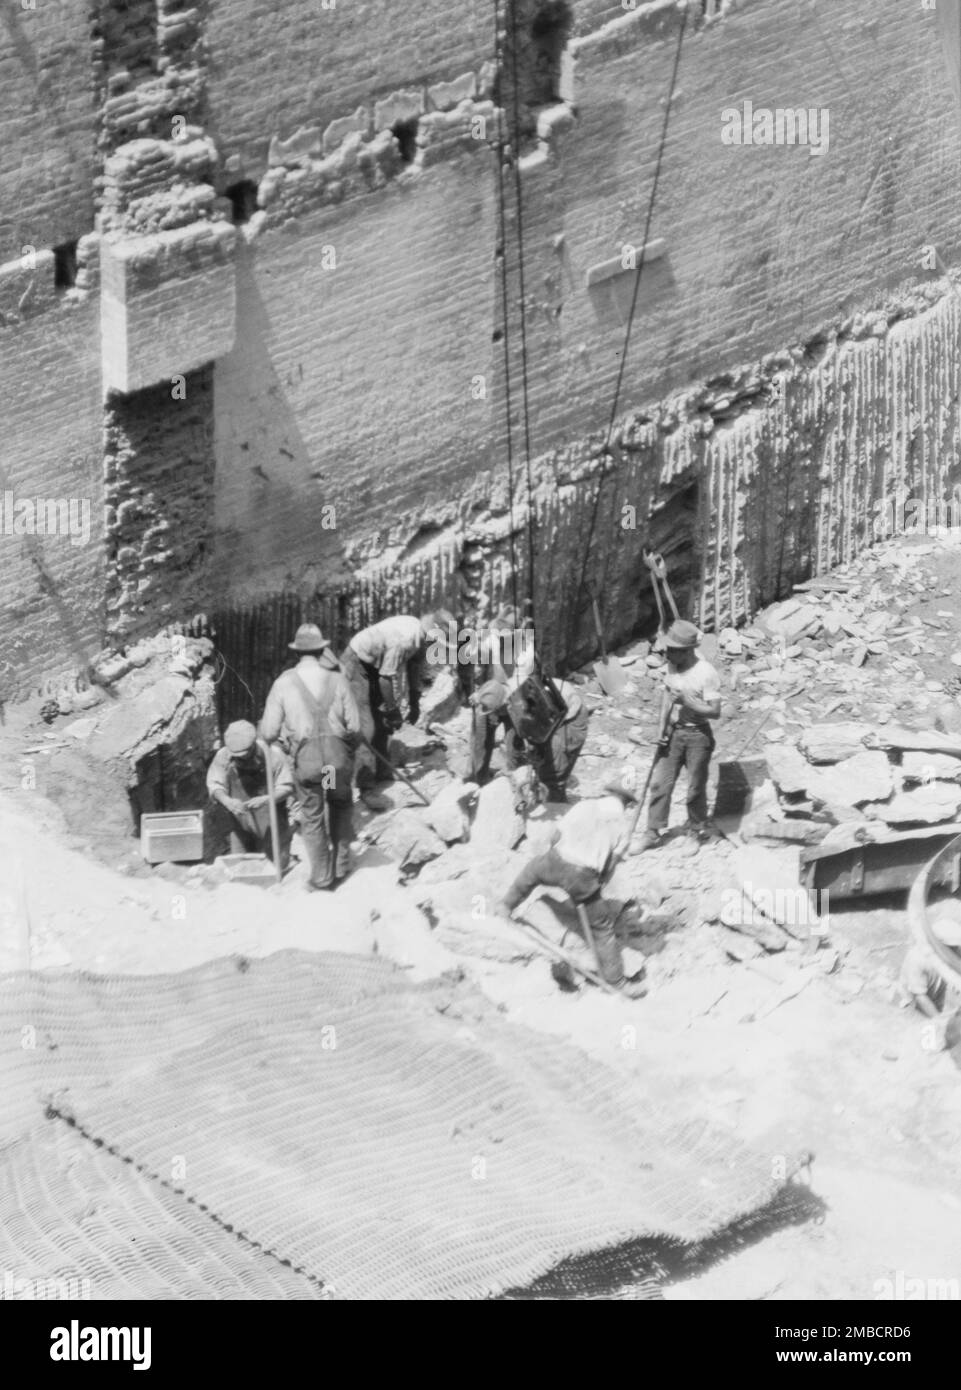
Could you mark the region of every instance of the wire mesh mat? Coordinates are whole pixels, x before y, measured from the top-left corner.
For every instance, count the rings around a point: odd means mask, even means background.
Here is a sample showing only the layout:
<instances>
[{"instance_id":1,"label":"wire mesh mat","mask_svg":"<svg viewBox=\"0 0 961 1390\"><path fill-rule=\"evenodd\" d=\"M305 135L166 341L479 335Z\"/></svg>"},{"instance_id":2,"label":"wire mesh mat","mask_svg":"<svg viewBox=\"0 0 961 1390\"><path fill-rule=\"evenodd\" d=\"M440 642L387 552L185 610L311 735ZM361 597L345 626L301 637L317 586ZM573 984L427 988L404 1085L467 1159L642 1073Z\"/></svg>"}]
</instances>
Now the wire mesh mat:
<instances>
[{"instance_id":1,"label":"wire mesh mat","mask_svg":"<svg viewBox=\"0 0 961 1390\"><path fill-rule=\"evenodd\" d=\"M627 1100L617 1076L566 1044L511 1024L467 983L449 978L417 984L379 958L284 952L264 960L227 959L171 977L20 976L0 979L0 1267L30 1278L87 1277L94 1297L434 1299L491 1297L524 1288L562 1265L586 1294L607 1281L605 1252L645 1239L695 1243L772 1199L782 1185L762 1159L706 1124L677 1125Z\"/></svg>"}]
</instances>

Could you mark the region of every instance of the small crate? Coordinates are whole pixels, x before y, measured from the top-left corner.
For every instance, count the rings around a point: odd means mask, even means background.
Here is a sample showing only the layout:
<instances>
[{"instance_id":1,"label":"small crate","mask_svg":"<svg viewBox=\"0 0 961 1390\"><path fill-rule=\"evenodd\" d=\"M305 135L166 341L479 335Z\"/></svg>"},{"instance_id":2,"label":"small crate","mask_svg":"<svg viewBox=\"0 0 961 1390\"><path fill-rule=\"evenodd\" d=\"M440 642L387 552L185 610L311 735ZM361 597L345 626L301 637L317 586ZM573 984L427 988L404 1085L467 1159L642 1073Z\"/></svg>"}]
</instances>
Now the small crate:
<instances>
[{"instance_id":1,"label":"small crate","mask_svg":"<svg viewBox=\"0 0 961 1390\"><path fill-rule=\"evenodd\" d=\"M252 884L258 886L267 886L276 881L275 866L269 858L260 854L234 853L216 857L214 864L223 868L232 882Z\"/></svg>"},{"instance_id":2,"label":"small crate","mask_svg":"<svg viewBox=\"0 0 961 1390\"><path fill-rule=\"evenodd\" d=\"M165 862L195 862L203 859L203 811L142 814L140 832L142 857L148 863L155 864Z\"/></svg>"}]
</instances>

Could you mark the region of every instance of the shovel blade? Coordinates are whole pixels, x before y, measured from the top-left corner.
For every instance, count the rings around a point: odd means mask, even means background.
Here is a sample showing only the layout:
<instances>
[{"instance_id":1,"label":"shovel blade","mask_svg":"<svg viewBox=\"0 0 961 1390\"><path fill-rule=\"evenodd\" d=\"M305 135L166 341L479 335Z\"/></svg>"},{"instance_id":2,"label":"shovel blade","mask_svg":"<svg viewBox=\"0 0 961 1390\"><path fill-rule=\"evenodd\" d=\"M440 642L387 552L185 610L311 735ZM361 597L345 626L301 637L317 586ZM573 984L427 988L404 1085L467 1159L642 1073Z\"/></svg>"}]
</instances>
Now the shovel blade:
<instances>
[{"instance_id":1,"label":"shovel blade","mask_svg":"<svg viewBox=\"0 0 961 1390\"><path fill-rule=\"evenodd\" d=\"M612 696L619 694L624 690L627 682L627 674L616 658L609 657L605 660L595 662L593 668L599 683L605 694Z\"/></svg>"}]
</instances>

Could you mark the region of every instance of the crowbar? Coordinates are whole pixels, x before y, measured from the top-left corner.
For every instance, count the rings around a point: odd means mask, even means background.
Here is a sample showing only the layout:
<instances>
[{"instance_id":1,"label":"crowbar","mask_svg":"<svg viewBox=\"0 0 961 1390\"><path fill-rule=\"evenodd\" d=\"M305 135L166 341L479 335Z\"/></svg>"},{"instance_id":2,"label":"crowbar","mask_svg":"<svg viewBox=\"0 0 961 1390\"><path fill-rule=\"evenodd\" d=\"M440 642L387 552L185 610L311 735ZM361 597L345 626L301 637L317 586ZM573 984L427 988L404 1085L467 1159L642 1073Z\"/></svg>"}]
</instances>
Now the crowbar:
<instances>
[{"instance_id":1,"label":"crowbar","mask_svg":"<svg viewBox=\"0 0 961 1390\"><path fill-rule=\"evenodd\" d=\"M390 774L391 778L397 777L413 792L424 805L430 807L431 802L414 784L406 775L392 765L373 745L364 735L359 735L360 742L372 753L376 760L382 764Z\"/></svg>"}]
</instances>

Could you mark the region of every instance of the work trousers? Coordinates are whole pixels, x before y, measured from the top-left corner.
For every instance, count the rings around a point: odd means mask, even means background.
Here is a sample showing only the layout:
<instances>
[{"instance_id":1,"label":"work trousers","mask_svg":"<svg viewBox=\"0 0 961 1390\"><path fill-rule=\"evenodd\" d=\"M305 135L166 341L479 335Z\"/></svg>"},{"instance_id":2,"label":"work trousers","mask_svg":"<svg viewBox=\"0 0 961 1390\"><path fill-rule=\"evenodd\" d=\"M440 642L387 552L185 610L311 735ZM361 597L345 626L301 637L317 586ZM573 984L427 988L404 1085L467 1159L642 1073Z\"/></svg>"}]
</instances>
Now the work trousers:
<instances>
[{"instance_id":1,"label":"work trousers","mask_svg":"<svg viewBox=\"0 0 961 1390\"><path fill-rule=\"evenodd\" d=\"M377 667L362 661L349 646L338 659L354 695L360 717L362 736L386 759L389 735L383 721L383 702ZM357 751L355 762L357 784L361 789L368 788L385 774L369 750L362 746Z\"/></svg>"},{"instance_id":2,"label":"work trousers","mask_svg":"<svg viewBox=\"0 0 961 1390\"><path fill-rule=\"evenodd\" d=\"M295 778L295 787L300 809L300 831L309 862L309 885L318 890L332 887L336 879L344 877L349 869L349 849L353 834L351 789L343 793L324 788L321 783L304 783Z\"/></svg>"},{"instance_id":3,"label":"work trousers","mask_svg":"<svg viewBox=\"0 0 961 1390\"><path fill-rule=\"evenodd\" d=\"M229 819L229 848L231 853L256 853L263 854L275 860L269 821L269 808L265 806L253 811L245 811L238 815L220 808L221 813ZM281 865L285 870L288 864L292 831L289 824L286 803L277 803L278 834L280 845Z\"/></svg>"},{"instance_id":4,"label":"work trousers","mask_svg":"<svg viewBox=\"0 0 961 1390\"><path fill-rule=\"evenodd\" d=\"M651 785L648 822L648 829L659 831L667 827L672 796L679 775L683 767L687 772L687 807L689 821L693 824L704 822L708 814L706 792L710 760L715 744L711 729L700 726L678 724L671 732L667 746L657 752Z\"/></svg>"},{"instance_id":5,"label":"work trousers","mask_svg":"<svg viewBox=\"0 0 961 1390\"><path fill-rule=\"evenodd\" d=\"M588 708L582 708L573 718L560 724L546 744L531 746L530 762L547 791L549 800L565 800L566 794L565 788L587 736L590 714Z\"/></svg>"},{"instance_id":6,"label":"work trousers","mask_svg":"<svg viewBox=\"0 0 961 1390\"><path fill-rule=\"evenodd\" d=\"M575 904L584 906L590 926L603 978L610 984L621 984L624 978L622 951L614 930L617 913L615 906L601 896L602 882L600 875L592 869L571 864L552 849L531 860L518 876L504 897L505 906L512 911L521 904L538 885L551 886L563 889Z\"/></svg>"}]
</instances>

